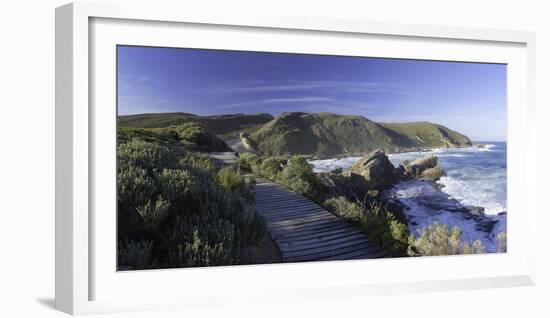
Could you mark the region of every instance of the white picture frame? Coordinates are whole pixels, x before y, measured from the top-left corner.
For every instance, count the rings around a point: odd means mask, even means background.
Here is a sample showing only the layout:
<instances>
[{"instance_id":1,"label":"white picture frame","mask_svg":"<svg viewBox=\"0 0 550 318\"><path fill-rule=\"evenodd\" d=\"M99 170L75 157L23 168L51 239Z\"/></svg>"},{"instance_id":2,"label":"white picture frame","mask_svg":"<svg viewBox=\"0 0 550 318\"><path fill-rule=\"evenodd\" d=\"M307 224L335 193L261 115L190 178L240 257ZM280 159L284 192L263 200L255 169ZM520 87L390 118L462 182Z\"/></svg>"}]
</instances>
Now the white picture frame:
<instances>
[{"instance_id":1,"label":"white picture frame","mask_svg":"<svg viewBox=\"0 0 550 318\"><path fill-rule=\"evenodd\" d=\"M219 15L198 10L183 4L152 8L146 5L118 6L115 2L104 4L79 2L56 8L56 291L56 309L72 314L97 313L257 301L270 302L424 291L438 291L531 285L535 280L535 234L536 202L529 199L522 189L524 184L536 182L536 165L522 165L536 150L536 127L534 97L535 35L529 32L492 30L325 19L312 19L284 16ZM188 41L200 41L200 47L217 47L216 33L228 29L241 49L250 48L245 40L236 40L247 32L288 38L313 36L311 41L295 50L317 52L323 49L320 42L341 41L348 44L347 54L362 55L369 51L355 44L369 37L394 42L396 46L419 46L406 53L409 58L423 58L510 63L513 77L509 79L509 170L510 218L509 252L503 255L447 257L316 263L312 264L286 264L152 271L136 273L117 273L113 265L112 272L101 264L111 264L114 256L94 234L98 227L114 236L114 223L92 213L99 206L109 207L109 201L94 200L97 188L110 189L108 174L102 178L95 175L104 168L110 171L109 154L115 141L112 134L98 132L97 124L114 134L111 107L94 107L96 102L114 103L109 85L115 76L109 49L115 44L150 44L179 46L175 34L181 34L181 27L188 27L189 34L199 32ZM197 288L178 294L168 287L160 291L157 287L182 278ZM398 275L384 275L382 269L390 273L398 273L411 262L423 270L407 281ZM463 48L452 54L443 50L427 54L426 45ZM136 281L154 291L141 298L134 294ZM276 41L255 42L254 49L277 50ZM514 218L513 210L523 210L522 218ZM155 44L147 30L154 26ZM99 78L106 79L105 88L95 82ZM201 28L208 28L208 36L202 33ZM102 141L110 139L112 144L103 145ZM280 280L283 274L288 275L288 281ZM339 276L330 275L339 271L346 273ZM503 265L491 270L490 264ZM388 55L380 50L375 56ZM360 272L363 280L353 276ZM522 169L521 173L513 173L518 167ZM139 26L139 35L133 35Z\"/></svg>"}]
</instances>

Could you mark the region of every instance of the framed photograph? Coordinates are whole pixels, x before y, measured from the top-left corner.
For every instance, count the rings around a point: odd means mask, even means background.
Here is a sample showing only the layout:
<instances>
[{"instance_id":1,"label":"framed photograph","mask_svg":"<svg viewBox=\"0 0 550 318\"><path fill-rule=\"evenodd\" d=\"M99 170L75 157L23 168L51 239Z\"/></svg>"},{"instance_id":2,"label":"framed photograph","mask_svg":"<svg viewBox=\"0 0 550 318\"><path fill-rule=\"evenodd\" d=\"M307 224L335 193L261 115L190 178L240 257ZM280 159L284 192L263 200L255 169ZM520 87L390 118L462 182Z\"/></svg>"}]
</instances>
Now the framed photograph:
<instances>
[{"instance_id":1,"label":"framed photograph","mask_svg":"<svg viewBox=\"0 0 550 318\"><path fill-rule=\"evenodd\" d=\"M150 8L78 3L59 7L56 12L56 309L75 314L257 301L262 302L413 292L533 285L536 204L524 186L536 182L536 166L532 164L536 137L533 99L534 35L527 32L486 30L348 21L303 19L281 16L223 16L176 7Z\"/></svg>"}]
</instances>

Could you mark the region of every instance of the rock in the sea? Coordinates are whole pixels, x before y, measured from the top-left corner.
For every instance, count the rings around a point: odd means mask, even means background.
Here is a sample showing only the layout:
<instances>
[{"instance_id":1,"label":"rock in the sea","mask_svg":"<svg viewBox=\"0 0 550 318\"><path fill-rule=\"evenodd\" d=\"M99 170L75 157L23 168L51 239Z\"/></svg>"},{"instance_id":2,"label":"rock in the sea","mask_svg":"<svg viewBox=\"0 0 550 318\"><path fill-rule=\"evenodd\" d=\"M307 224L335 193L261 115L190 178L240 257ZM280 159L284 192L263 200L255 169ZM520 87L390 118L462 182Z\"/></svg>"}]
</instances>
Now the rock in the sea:
<instances>
[{"instance_id":1,"label":"rock in the sea","mask_svg":"<svg viewBox=\"0 0 550 318\"><path fill-rule=\"evenodd\" d=\"M445 175L444 171L439 167L432 167L434 168L429 168L425 170L421 173L419 178L425 180L434 180L434 181L439 179Z\"/></svg>"},{"instance_id":2,"label":"rock in the sea","mask_svg":"<svg viewBox=\"0 0 550 318\"><path fill-rule=\"evenodd\" d=\"M396 174L402 178L409 179L437 180L446 174L444 172L438 165L438 159L435 155L430 155L425 157L419 158L412 162L404 161L396 171Z\"/></svg>"},{"instance_id":3,"label":"rock in the sea","mask_svg":"<svg viewBox=\"0 0 550 318\"><path fill-rule=\"evenodd\" d=\"M378 189L390 186L394 181L394 167L384 152L380 150L376 150L362 158L349 168L343 175L348 176L352 184L365 190L374 189Z\"/></svg>"}]
</instances>

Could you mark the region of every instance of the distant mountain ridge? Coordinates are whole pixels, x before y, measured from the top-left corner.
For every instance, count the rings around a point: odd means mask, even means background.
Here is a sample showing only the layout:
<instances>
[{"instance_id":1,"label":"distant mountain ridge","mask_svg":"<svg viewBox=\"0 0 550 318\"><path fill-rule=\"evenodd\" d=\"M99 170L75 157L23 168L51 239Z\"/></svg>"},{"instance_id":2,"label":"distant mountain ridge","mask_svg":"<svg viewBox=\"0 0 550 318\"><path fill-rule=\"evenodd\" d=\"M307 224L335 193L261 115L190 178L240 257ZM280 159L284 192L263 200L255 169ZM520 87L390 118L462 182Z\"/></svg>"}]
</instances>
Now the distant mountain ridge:
<instances>
[{"instance_id":1,"label":"distant mountain ridge","mask_svg":"<svg viewBox=\"0 0 550 318\"><path fill-rule=\"evenodd\" d=\"M189 122L199 122L210 132L217 135L235 149L242 150L242 143L250 144L259 154L272 156L302 154L317 157L325 157L362 155L378 148L388 153L437 148L463 147L472 145L471 140L465 135L438 124L427 122L393 123L377 123L362 116L342 115L331 113L317 113L287 112L275 117L269 114L236 114L205 116L181 113L143 114L137 115L119 116L118 121L119 126L152 128L153 127L166 127Z\"/></svg>"},{"instance_id":2,"label":"distant mountain ridge","mask_svg":"<svg viewBox=\"0 0 550 318\"><path fill-rule=\"evenodd\" d=\"M401 123L377 123L362 116L342 115L330 113L309 113L294 112L282 114L265 125L260 129L248 136L249 142L255 145L259 153L269 155L303 154L319 157L326 157L346 155L360 155L378 149L389 153L434 148L446 148L470 146L472 142L468 137L441 125L427 122Z\"/></svg>"}]
</instances>

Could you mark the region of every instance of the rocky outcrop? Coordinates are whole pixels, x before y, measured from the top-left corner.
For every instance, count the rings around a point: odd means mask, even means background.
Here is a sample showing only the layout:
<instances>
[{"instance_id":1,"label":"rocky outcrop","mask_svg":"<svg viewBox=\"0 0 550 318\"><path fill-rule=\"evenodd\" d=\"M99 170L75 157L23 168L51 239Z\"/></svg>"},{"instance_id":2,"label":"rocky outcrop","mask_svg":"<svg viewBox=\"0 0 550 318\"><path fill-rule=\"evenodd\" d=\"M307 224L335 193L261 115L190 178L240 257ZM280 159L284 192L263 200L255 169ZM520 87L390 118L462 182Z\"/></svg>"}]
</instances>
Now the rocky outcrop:
<instances>
[{"instance_id":1,"label":"rocky outcrop","mask_svg":"<svg viewBox=\"0 0 550 318\"><path fill-rule=\"evenodd\" d=\"M437 180L446 175L444 172L438 165L438 159L435 155L430 155L425 157L417 159L412 162L407 161L403 161L402 163L396 171L396 174L399 178L404 179L436 180Z\"/></svg>"},{"instance_id":2,"label":"rocky outcrop","mask_svg":"<svg viewBox=\"0 0 550 318\"><path fill-rule=\"evenodd\" d=\"M242 144L246 150L252 152L256 153L257 152L257 148L255 142L250 139L248 134L244 133L240 133L239 137Z\"/></svg>"},{"instance_id":3,"label":"rocky outcrop","mask_svg":"<svg viewBox=\"0 0 550 318\"><path fill-rule=\"evenodd\" d=\"M318 173L317 178L325 193L330 197L345 196L349 198L363 198L364 196L377 197L380 193L380 191L388 188L400 181L416 179L421 180L437 180L446 174L438 165L438 161L437 157L432 155L420 158L412 162L405 161L396 169L385 153L380 150L375 150L362 158L345 171L334 171L326 173Z\"/></svg>"},{"instance_id":4,"label":"rocky outcrop","mask_svg":"<svg viewBox=\"0 0 550 318\"><path fill-rule=\"evenodd\" d=\"M394 180L394 167L385 153L379 150L375 150L361 159L349 168L343 175L349 177L352 184L357 186L361 186L368 189L377 189L387 187L393 184Z\"/></svg>"}]
</instances>

